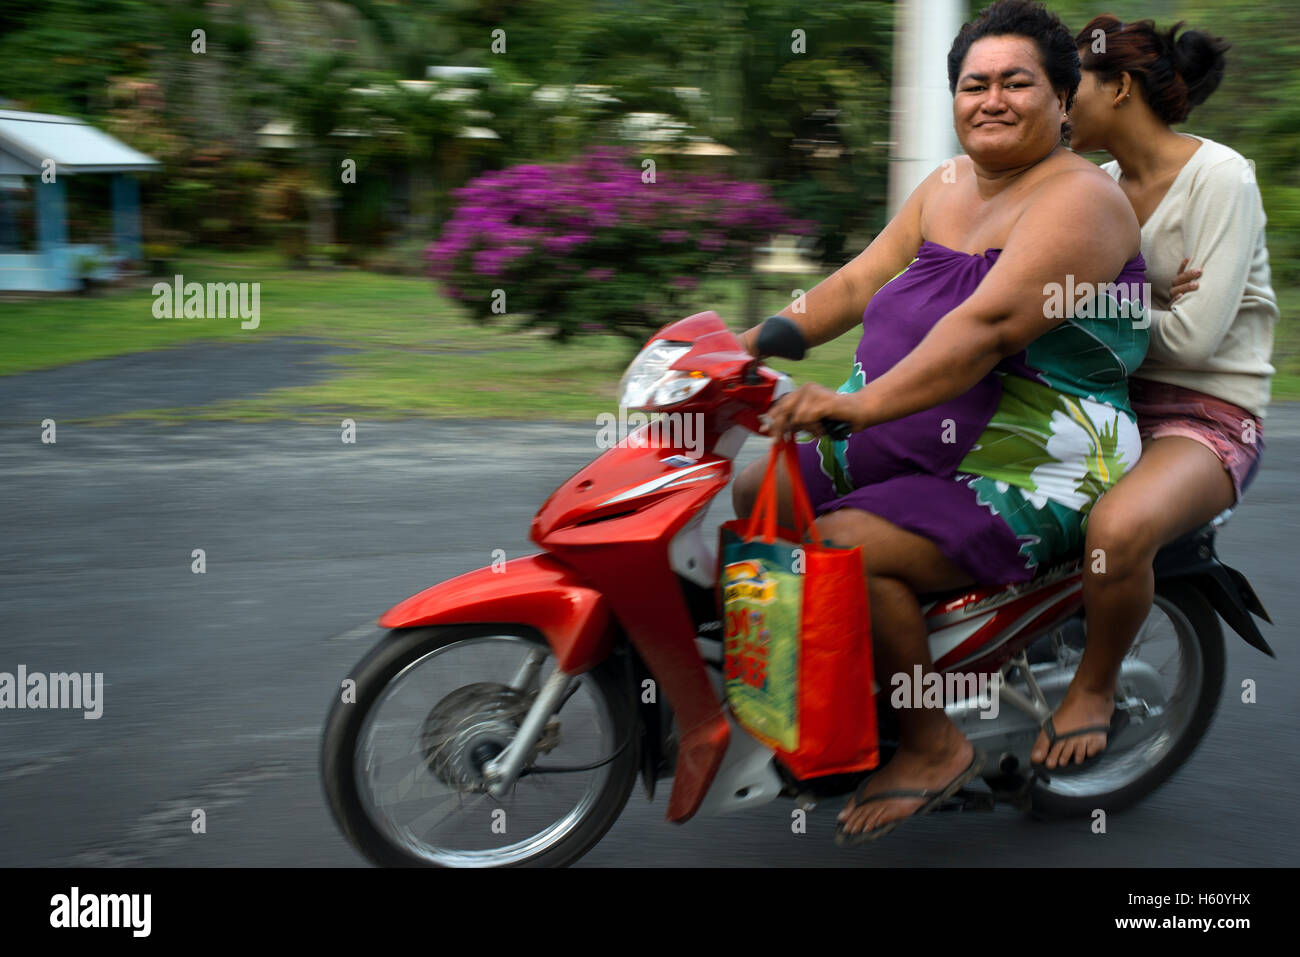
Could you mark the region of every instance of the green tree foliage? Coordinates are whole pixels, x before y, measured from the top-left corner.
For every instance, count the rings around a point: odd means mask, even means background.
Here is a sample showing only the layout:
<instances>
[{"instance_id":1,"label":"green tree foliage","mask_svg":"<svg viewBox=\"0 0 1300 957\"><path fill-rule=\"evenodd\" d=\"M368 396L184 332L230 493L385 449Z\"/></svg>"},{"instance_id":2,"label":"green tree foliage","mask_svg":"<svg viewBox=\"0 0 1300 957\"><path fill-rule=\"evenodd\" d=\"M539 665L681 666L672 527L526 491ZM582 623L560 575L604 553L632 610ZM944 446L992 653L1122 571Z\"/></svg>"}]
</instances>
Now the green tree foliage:
<instances>
[{"instance_id":1,"label":"green tree foliage","mask_svg":"<svg viewBox=\"0 0 1300 957\"><path fill-rule=\"evenodd\" d=\"M689 120L699 132L736 151L732 172L743 179L772 183L778 196L813 222L815 249L826 262L837 265L858 251L844 248L850 233L875 233L884 223L888 168L889 98L894 6L883 0L830 0L814 5L797 5L784 0L728 0L707 6L680 0L645 0L630 11L621 5L600 5L596 9L619 10L586 32L576 69L585 82L611 83L629 108L667 113ZM673 87L697 88L703 97L674 96Z\"/></svg>"},{"instance_id":2,"label":"green tree foliage","mask_svg":"<svg viewBox=\"0 0 1300 957\"><path fill-rule=\"evenodd\" d=\"M274 184L281 218L309 209L320 241L329 241L331 215L348 224L344 242L375 243L397 226L431 233L447 217L449 192L481 172L526 162L558 161L619 137L619 117L638 112L669 114L736 153L711 165L745 181L764 183L799 216L816 222L811 238L828 266L848 259L884 222L889 153L891 59L895 5L887 0L828 0L812 5L780 0L422 0L233 0L219 5L197 0L0 0L0 96L22 108L84 116L164 161L166 173L145 193L150 221L206 242L255 241L268 237L242 210L256 209L258 189ZM1184 126L1224 142L1255 161L1268 216L1275 274L1288 282L1300 273L1300 0L1259 5L1212 0L1059 0L1050 4L1074 30L1106 8L1128 19L1150 16L1163 24L1179 19L1221 34L1233 44L1223 86ZM491 78L448 82L442 91L401 85L436 64L492 68ZM304 145L294 150L265 150L256 133L270 120L291 120ZM336 172L345 155L379 181L344 189ZM456 135L467 126L491 128L497 138L469 140ZM614 100L578 95L582 84L605 87ZM472 102L444 95L446 87L476 87ZM206 30L207 53L191 52L191 33ZM386 229L383 219L405 204L412 215ZM358 98L350 92L359 84L384 94ZM504 53L491 49L495 30L504 31Z\"/></svg>"}]
</instances>

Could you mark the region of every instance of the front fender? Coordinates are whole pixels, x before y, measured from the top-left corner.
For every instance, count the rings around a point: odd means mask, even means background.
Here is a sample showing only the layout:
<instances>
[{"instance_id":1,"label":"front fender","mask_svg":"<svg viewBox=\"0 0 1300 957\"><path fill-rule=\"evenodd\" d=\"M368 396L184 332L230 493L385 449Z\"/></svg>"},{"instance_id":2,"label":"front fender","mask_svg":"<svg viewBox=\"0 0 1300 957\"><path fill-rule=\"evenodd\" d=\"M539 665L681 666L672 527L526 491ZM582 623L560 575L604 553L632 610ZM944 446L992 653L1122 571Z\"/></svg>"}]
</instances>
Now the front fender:
<instances>
[{"instance_id":1,"label":"front fender","mask_svg":"<svg viewBox=\"0 0 1300 957\"><path fill-rule=\"evenodd\" d=\"M612 642L611 616L604 596L581 579L575 572L548 554L542 553L505 562L502 566L479 569L438 584L398 603L382 615L377 624L387 629L471 623L520 623L536 628L551 646L560 669L574 675L592 669L608 656Z\"/></svg>"}]
</instances>

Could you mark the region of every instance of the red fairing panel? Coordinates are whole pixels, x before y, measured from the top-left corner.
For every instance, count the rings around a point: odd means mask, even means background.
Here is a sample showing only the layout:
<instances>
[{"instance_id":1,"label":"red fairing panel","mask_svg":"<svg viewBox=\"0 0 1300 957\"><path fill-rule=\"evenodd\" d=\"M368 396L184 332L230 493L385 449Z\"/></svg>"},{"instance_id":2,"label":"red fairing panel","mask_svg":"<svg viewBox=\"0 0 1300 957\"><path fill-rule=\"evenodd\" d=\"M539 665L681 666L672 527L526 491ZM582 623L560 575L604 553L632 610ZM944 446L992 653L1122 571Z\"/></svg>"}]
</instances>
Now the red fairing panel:
<instances>
[{"instance_id":1,"label":"red fairing panel","mask_svg":"<svg viewBox=\"0 0 1300 957\"><path fill-rule=\"evenodd\" d=\"M619 546L617 558L638 560L642 571L631 579L598 551L585 557L592 563L584 569L605 593L622 589L615 602L621 625L673 708L679 728L678 762L666 815L667 820L682 823L695 815L724 757L730 737L723 706L708 679L707 671L695 644L696 627L683 601L670 598L681 589L668 565L666 547L658 541Z\"/></svg>"},{"instance_id":2,"label":"red fairing panel","mask_svg":"<svg viewBox=\"0 0 1300 957\"><path fill-rule=\"evenodd\" d=\"M612 612L672 705L679 727L678 763L666 816L669 821L683 823L696 813L725 754L730 735L722 702L714 691L695 644L696 628L669 562L669 543L685 523L702 509L729 480L731 461L710 455L675 465L672 457L685 458L683 448L641 449L621 445L570 479L543 506L533 523L531 538L577 570L607 598Z\"/></svg>"},{"instance_id":3,"label":"red fairing panel","mask_svg":"<svg viewBox=\"0 0 1300 957\"><path fill-rule=\"evenodd\" d=\"M381 627L396 628L472 623L520 623L537 628L554 651L560 669L574 675L591 669L607 657L611 647L610 617L607 603L601 594L585 583L574 571L548 555L540 554L507 561L498 572L486 567L438 584L395 605L378 620Z\"/></svg>"},{"instance_id":4,"label":"red fairing panel","mask_svg":"<svg viewBox=\"0 0 1300 957\"><path fill-rule=\"evenodd\" d=\"M994 672L1033 640L1075 613L1082 604L1080 575L1072 566L1064 565L1049 572L1041 579L1013 586L976 588L930 607L924 615L936 669L981 672Z\"/></svg>"}]
</instances>

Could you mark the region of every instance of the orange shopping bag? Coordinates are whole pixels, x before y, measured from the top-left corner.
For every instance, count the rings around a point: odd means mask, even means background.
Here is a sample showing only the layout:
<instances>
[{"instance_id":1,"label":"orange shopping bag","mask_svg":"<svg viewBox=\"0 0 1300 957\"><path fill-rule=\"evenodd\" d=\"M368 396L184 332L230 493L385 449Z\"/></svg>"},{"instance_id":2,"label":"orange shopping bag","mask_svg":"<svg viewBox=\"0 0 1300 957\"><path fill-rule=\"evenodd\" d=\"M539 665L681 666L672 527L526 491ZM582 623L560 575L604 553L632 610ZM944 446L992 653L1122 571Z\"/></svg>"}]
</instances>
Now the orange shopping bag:
<instances>
[{"instance_id":1,"label":"orange shopping bag","mask_svg":"<svg viewBox=\"0 0 1300 957\"><path fill-rule=\"evenodd\" d=\"M795 442L787 439L774 441L766 472L750 519L726 522L721 528L721 587L724 627L724 676L728 702L740 725L776 751L781 761L799 779L875 768L878 758L870 622L860 548L834 548L815 539L814 515L799 470ZM791 479L796 528L778 528L777 467L784 460Z\"/></svg>"}]
</instances>

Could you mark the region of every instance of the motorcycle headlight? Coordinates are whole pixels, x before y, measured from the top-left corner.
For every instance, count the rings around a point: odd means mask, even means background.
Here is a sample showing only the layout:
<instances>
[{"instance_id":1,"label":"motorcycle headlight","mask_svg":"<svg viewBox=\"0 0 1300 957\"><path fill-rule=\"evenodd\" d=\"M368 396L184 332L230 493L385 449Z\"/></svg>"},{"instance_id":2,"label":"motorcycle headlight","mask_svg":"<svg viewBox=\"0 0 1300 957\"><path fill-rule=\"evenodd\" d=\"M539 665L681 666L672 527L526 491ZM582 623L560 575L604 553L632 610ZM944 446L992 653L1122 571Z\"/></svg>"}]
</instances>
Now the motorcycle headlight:
<instances>
[{"instance_id":1,"label":"motorcycle headlight","mask_svg":"<svg viewBox=\"0 0 1300 957\"><path fill-rule=\"evenodd\" d=\"M647 410L675 405L695 395L709 383L709 377L698 372L672 370L669 366L691 350L692 344L659 340L652 343L642 350L629 366L620 383L620 406L630 409Z\"/></svg>"}]
</instances>

